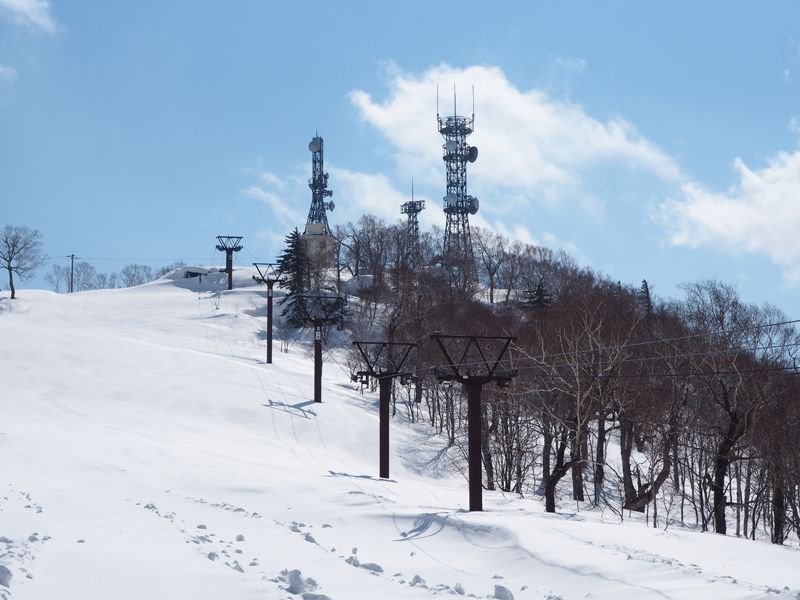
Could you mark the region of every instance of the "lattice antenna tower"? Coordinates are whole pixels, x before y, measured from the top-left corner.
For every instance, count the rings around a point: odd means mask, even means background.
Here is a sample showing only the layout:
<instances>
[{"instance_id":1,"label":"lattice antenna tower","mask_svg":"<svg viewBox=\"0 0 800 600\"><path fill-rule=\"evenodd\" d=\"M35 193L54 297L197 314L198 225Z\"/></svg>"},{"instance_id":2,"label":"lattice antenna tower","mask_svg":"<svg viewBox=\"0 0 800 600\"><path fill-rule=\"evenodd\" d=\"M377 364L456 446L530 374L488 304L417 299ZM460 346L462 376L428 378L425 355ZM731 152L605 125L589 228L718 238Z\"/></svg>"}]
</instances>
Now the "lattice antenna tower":
<instances>
[{"instance_id":1,"label":"lattice antenna tower","mask_svg":"<svg viewBox=\"0 0 800 600\"><path fill-rule=\"evenodd\" d=\"M425 207L425 200L416 200L414 197L414 188L412 179L412 199L406 202L401 205L401 214L408 215L406 231L406 237L409 260L409 266L413 268L418 264L420 258L419 233L418 215Z\"/></svg>"},{"instance_id":2,"label":"lattice antenna tower","mask_svg":"<svg viewBox=\"0 0 800 600\"><path fill-rule=\"evenodd\" d=\"M304 233L308 235L330 235L326 211L333 211L336 205L331 201L326 203L324 198L332 196L333 192L327 188L329 175L324 170L324 149L323 138L316 134L307 147L312 154L312 175L308 184L312 192L312 200Z\"/></svg>"},{"instance_id":3,"label":"lattice antenna tower","mask_svg":"<svg viewBox=\"0 0 800 600\"><path fill-rule=\"evenodd\" d=\"M468 145L467 138L474 130L474 87L473 91L473 109L471 117L457 115L456 91L454 85L454 107L453 116L442 117L439 113L437 87L437 117L438 131L444 137L443 157L446 167L446 194L444 198L444 211L446 215L446 224L444 242L444 258L446 266L453 268L474 270L474 259L468 216L477 213L479 204L478 199L468 194L467 187L467 163L475 162L478 155L477 147Z\"/></svg>"}]
</instances>

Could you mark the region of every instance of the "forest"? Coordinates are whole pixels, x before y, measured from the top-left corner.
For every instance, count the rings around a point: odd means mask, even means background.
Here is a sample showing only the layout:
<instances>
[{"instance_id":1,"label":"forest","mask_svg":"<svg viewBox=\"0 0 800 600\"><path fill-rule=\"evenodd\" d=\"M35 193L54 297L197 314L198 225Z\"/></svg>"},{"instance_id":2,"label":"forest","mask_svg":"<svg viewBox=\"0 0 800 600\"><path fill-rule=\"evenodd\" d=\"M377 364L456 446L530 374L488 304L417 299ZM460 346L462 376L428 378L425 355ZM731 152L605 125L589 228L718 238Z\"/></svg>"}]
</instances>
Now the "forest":
<instances>
[{"instance_id":1,"label":"forest","mask_svg":"<svg viewBox=\"0 0 800 600\"><path fill-rule=\"evenodd\" d=\"M466 400L461 385L443 385L431 372L442 361L430 339L434 332L515 337L505 362L517 375L510 386L485 386L481 408L483 488L543 499L547 511L553 512L570 497L574 503L612 512L622 519L633 512L642 513L653 527L667 528L672 523L781 544L790 536L800 536L800 453L795 438L800 420L796 358L800 342L794 322L774 306L744 303L734 286L713 279L684 283L681 298L661 299L651 292L648 272L640 284L628 285L581 266L567 253L510 240L486 229L471 228L473 255L456 264L442 261L442 231L434 227L411 245L405 227L366 214L357 222L335 227L335 265L300 264L301 235L290 234L280 262L288 281L284 313L291 315L293 298L305 288L352 294L347 322L353 338L417 343L408 377L394 380L392 417L424 422L451 447L465 449ZM349 367L355 372L360 357L353 351Z\"/></svg>"}]
</instances>

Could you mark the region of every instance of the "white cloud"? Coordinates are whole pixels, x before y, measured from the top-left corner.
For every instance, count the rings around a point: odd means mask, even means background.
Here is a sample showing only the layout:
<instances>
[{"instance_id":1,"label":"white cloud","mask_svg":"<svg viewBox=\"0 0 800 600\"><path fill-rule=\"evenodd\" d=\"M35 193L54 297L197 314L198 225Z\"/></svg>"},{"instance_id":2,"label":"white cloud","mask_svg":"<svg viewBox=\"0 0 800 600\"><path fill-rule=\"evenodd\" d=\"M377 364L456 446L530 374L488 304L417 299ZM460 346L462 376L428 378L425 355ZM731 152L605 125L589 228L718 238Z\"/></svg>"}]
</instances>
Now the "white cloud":
<instances>
[{"instance_id":1,"label":"white cloud","mask_svg":"<svg viewBox=\"0 0 800 600\"><path fill-rule=\"evenodd\" d=\"M334 211L327 214L331 226L357 220L364 214L369 213L384 218L391 224L400 218L400 205L409 199L408 195L399 191L386 176L380 173L359 172L329 164L326 170L330 173L330 187L333 191ZM311 193L307 184L310 168L310 161L308 165L298 164L290 176L280 176L269 171L259 171L255 173L256 182L240 191L244 197L260 201L267 206L284 229L296 226L303 230L311 200Z\"/></svg>"},{"instance_id":2,"label":"white cloud","mask_svg":"<svg viewBox=\"0 0 800 600\"><path fill-rule=\"evenodd\" d=\"M47 32L53 32L57 30L57 25L51 13L51 5L49 0L0 0L0 16L5 16L17 24L30 27L42 29Z\"/></svg>"},{"instance_id":3,"label":"white cloud","mask_svg":"<svg viewBox=\"0 0 800 600\"><path fill-rule=\"evenodd\" d=\"M355 221L361 214L370 213L383 218L392 223L400 218L400 205L409 199L410 194L405 194L397 190L390 180L382 173L364 173L336 167L330 169L332 182L336 184L336 196L342 198L340 205L342 213Z\"/></svg>"},{"instance_id":4,"label":"white cloud","mask_svg":"<svg viewBox=\"0 0 800 600\"><path fill-rule=\"evenodd\" d=\"M759 170L750 169L740 158L734 161L733 167L739 182L725 193L712 192L696 182L682 185L682 197L662 206L661 219L672 231L671 240L673 244L694 247L703 245L720 246L735 252L744 251L764 255L782 268L787 281L795 285L800 284L800 207L800 151L780 153L771 159L765 167Z\"/></svg>"},{"instance_id":5,"label":"white cloud","mask_svg":"<svg viewBox=\"0 0 800 600\"><path fill-rule=\"evenodd\" d=\"M784 83L788 83L791 79L793 68L791 65L794 63L800 62L800 41L790 37L787 41L786 46L786 56L791 66L783 68L783 77Z\"/></svg>"},{"instance_id":6,"label":"white cloud","mask_svg":"<svg viewBox=\"0 0 800 600\"><path fill-rule=\"evenodd\" d=\"M0 63L0 81L13 81L16 77L17 73L16 69L10 66Z\"/></svg>"},{"instance_id":7,"label":"white cloud","mask_svg":"<svg viewBox=\"0 0 800 600\"><path fill-rule=\"evenodd\" d=\"M674 160L640 135L630 123L617 116L603 121L590 117L580 105L556 99L537 89L524 90L514 86L497 67L475 66L461 69L442 64L417 75L405 73L394 67L388 74L389 93L385 100L379 102L364 90L354 90L350 96L362 119L379 130L391 145L398 168L406 175L432 185L442 183L441 138L436 129L434 118L436 86L443 95L439 110L444 114L452 114L451 88L454 82L461 93L460 114L472 112L470 90L474 84L476 96L476 129L470 140L480 148L480 156L470 170L482 187L507 196L513 194L522 202L541 201L556 203L565 198L573 198L580 193L584 171L599 165L615 164L648 172L665 181L677 181L680 177L680 171Z\"/></svg>"},{"instance_id":8,"label":"white cloud","mask_svg":"<svg viewBox=\"0 0 800 600\"><path fill-rule=\"evenodd\" d=\"M252 184L241 191L244 197L257 200L266 205L281 224L283 229L289 228L305 222L304 214L294 208L296 191L302 185L296 176L284 179L268 171L258 173L259 184Z\"/></svg>"},{"instance_id":9,"label":"white cloud","mask_svg":"<svg viewBox=\"0 0 800 600\"><path fill-rule=\"evenodd\" d=\"M546 82L546 86L549 91L564 98L569 98L571 90L571 83L574 78L585 71L587 64L584 58L565 55L556 55L550 61L545 70Z\"/></svg>"},{"instance_id":10,"label":"white cloud","mask_svg":"<svg viewBox=\"0 0 800 600\"><path fill-rule=\"evenodd\" d=\"M800 135L800 117L796 116L792 116L789 120L787 127L790 132L797 135Z\"/></svg>"},{"instance_id":11,"label":"white cloud","mask_svg":"<svg viewBox=\"0 0 800 600\"><path fill-rule=\"evenodd\" d=\"M586 62L584 58L562 55L556 55L551 61L551 67L563 72L572 73L580 73L584 71L586 67Z\"/></svg>"}]
</instances>

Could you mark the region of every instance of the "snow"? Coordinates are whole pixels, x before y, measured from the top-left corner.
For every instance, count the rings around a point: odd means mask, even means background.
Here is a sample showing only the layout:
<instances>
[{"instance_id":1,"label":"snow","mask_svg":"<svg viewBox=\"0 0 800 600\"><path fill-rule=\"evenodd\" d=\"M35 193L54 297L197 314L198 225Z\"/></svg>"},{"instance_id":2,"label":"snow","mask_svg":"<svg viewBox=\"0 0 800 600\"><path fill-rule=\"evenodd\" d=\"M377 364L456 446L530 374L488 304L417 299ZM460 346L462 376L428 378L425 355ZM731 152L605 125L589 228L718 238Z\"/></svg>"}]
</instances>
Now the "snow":
<instances>
[{"instance_id":1,"label":"snow","mask_svg":"<svg viewBox=\"0 0 800 600\"><path fill-rule=\"evenodd\" d=\"M443 440L431 435L425 424L392 423L392 479L379 480L377 394L361 394L349 380L343 351L333 351L323 367L323 404L314 404L309 335L282 354L276 342L273 365L264 364L265 290L254 286L249 270L237 270L234 291L224 291L225 275L207 270L201 281L176 272L156 282L134 288L62 295L23 289L15 302L0 294L0 536L0 599L167 599L396 599L440 596L494 598L800 598L799 550L670 526L667 531L649 528L635 518L620 523L614 515L562 506L560 514L546 514L539 499L484 492L484 513L468 513L466 481L450 464Z\"/></svg>"}]
</instances>

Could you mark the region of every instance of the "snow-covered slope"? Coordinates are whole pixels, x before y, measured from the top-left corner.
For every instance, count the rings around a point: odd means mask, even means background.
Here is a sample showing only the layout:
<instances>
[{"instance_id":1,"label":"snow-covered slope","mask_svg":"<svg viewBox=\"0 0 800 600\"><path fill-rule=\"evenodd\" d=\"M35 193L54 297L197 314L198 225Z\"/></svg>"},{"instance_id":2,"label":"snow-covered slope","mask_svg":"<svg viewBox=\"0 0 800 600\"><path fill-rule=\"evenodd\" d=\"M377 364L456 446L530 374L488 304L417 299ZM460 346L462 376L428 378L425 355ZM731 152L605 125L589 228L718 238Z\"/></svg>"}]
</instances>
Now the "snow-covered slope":
<instances>
[{"instance_id":1,"label":"snow-covered slope","mask_svg":"<svg viewBox=\"0 0 800 600\"><path fill-rule=\"evenodd\" d=\"M343 353L325 362L323 404L312 403L312 362L305 345L295 344L287 354L275 351L273 366L264 364L265 296L242 271L232 292L221 291L222 275L209 273L203 280L166 279L133 289L61 295L25 289L15 301L0 297L0 599L112 599L419 598L452 594L484 598L721 598L800 597L800 553L795 549L678 529L653 530L636 521L618 522L614 515L589 512L544 514L539 501L485 493L485 513L466 513L467 492L464 477L450 469L441 441L428 436L427 427L398 421L392 424L392 480L378 480L376 395L359 395L341 367Z\"/></svg>"}]
</instances>

